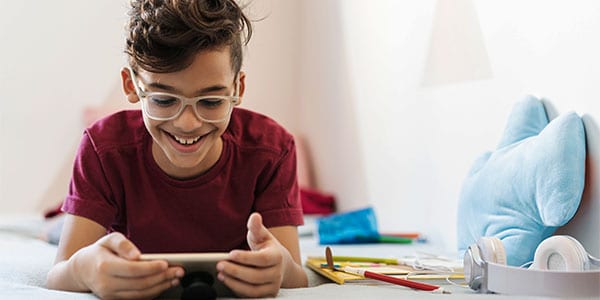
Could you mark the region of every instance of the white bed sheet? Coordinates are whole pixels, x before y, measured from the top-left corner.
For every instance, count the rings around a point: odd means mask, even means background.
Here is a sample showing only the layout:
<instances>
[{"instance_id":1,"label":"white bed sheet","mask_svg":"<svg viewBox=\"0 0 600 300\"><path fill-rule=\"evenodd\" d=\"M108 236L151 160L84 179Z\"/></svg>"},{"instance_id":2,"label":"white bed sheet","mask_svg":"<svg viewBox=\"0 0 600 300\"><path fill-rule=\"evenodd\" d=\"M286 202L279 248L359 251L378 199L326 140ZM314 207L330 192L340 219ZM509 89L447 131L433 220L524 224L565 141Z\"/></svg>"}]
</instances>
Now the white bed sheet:
<instances>
[{"instance_id":1,"label":"white bed sheet","mask_svg":"<svg viewBox=\"0 0 600 300\"><path fill-rule=\"evenodd\" d=\"M76 293L51 290L44 288L45 275L52 265L56 251L56 246L51 245L39 239L43 222L40 217L26 217L10 218L0 217L0 299L97 299L94 295L87 293ZM404 287L386 284L378 285L364 285L352 284L338 285L307 269L310 287L295 289L282 289L279 294L279 299L396 299L400 298L415 299L460 299L483 298L503 298L508 296L498 295L482 295L474 293L466 288L445 284L444 289L450 290L452 294L439 295L426 292L412 290ZM336 255L346 255L396 257L413 254L417 251L434 252L435 246L428 244L418 244L416 245L338 245L333 247ZM319 245L313 236L302 236L301 245L304 261L308 255L320 255L324 253L324 246ZM543 299L531 297L526 299Z\"/></svg>"}]
</instances>

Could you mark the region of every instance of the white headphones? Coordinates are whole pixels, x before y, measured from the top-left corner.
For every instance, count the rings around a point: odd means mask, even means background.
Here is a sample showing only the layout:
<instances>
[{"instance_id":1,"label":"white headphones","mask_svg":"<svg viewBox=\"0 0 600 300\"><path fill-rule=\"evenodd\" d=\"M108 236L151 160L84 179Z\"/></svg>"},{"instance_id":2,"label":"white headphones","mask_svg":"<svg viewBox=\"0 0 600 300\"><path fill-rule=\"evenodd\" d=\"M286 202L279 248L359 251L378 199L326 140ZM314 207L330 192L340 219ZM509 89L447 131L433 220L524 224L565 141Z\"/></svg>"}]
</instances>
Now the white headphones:
<instances>
[{"instance_id":1,"label":"white headphones","mask_svg":"<svg viewBox=\"0 0 600 300\"><path fill-rule=\"evenodd\" d=\"M481 237L476 244L470 245L464 255L464 271L465 279L470 287L474 290L484 293L490 292L503 294L539 296L580 297L595 297L600 296L600 270L593 270L592 266L600 267L600 260L590 255L578 241L570 236L558 235L545 239L536 249L532 265L528 268L506 266L506 252L502 243L497 237Z\"/></svg>"}]
</instances>

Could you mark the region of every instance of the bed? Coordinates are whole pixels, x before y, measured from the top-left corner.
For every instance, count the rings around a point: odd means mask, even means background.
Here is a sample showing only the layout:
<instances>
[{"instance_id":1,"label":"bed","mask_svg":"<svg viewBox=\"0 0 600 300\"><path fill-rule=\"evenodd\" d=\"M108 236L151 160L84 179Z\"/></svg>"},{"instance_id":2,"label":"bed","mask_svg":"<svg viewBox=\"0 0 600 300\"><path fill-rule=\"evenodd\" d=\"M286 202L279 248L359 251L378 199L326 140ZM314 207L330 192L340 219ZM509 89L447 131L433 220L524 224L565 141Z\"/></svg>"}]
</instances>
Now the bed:
<instances>
[{"instance_id":1,"label":"bed","mask_svg":"<svg viewBox=\"0 0 600 300\"><path fill-rule=\"evenodd\" d=\"M45 222L41 216L5 216L0 221L0 299L97 299L94 295L87 293L78 293L49 290L44 287L46 272L51 268L56 250L56 246L43 241ZM350 299L388 299L405 297L411 299L438 299L442 297L449 299L495 298L507 297L502 295L478 294L462 286L441 282L435 282L453 293L443 295L414 290L400 286L385 284L348 284L340 285L333 283L307 268L309 280L309 287L296 289L282 289L278 295L279 299L327 299L331 298ZM416 251L446 255L453 255L452 253L440 251L434 244L426 243L417 243L412 245L386 244L340 245L333 246L337 255L380 256L384 257L413 255ZM308 256L323 255L324 251L324 246L318 244L314 236L309 234L303 234L300 239L304 261ZM528 299L540 299L534 297Z\"/></svg>"}]
</instances>

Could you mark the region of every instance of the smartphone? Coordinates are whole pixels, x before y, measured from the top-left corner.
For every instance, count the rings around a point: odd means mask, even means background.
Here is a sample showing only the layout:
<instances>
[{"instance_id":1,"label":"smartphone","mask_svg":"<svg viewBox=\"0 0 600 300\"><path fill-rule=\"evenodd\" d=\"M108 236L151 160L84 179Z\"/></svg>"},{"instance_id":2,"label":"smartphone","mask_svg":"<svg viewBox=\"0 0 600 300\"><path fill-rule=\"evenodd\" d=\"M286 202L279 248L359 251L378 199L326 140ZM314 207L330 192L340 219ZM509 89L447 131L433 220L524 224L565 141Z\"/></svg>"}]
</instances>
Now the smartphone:
<instances>
[{"instance_id":1,"label":"smartphone","mask_svg":"<svg viewBox=\"0 0 600 300\"><path fill-rule=\"evenodd\" d=\"M216 264L220 261L227 259L228 253L224 252L213 252L209 253L156 253L142 254L139 259L145 261L160 260L164 260L171 266L180 266L184 269L185 273L180 285L169 289L160 295L159 298L172 299L213 299L216 297L235 297L235 294L225 285L217 279L217 275ZM211 297L213 292L215 297Z\"/></svg>"}]
</instances>

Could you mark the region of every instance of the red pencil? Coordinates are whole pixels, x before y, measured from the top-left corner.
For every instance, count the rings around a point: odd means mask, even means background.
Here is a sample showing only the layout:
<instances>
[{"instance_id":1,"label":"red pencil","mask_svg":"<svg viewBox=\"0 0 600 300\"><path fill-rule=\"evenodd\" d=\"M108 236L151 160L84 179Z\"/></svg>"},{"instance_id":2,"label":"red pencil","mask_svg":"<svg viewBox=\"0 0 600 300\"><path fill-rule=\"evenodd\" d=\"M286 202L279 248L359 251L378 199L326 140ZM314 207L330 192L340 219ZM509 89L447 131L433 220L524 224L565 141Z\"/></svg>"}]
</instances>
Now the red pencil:
<instances>
[{"instance_id":1,"label":"red pencil","mask_svg":"<svg viewBox=\"0 0 600 300\"><path fill-rule=\"evenodd\" d=\"M420 233L414 232L388 232L386 233L381 233L381 235L391 236L407 238L416 239L420 238Z\"/></svg>"}]
</instances>

